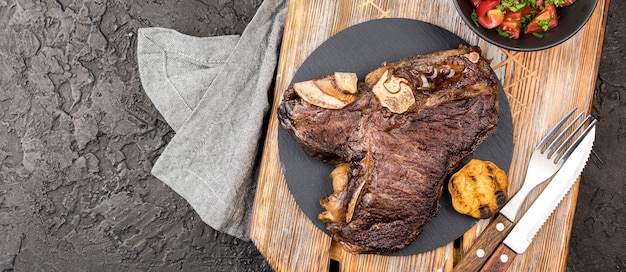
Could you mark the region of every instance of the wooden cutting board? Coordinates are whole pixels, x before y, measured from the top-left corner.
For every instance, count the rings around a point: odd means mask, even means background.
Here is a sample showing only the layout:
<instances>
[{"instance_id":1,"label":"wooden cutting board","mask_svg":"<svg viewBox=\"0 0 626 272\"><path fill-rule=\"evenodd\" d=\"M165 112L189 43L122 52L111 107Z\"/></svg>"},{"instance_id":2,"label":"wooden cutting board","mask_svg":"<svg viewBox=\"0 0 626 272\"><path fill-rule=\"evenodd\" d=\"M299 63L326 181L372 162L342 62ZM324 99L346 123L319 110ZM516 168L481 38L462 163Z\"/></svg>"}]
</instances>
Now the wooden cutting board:
<instances>
[{"instance_id":1,"label":"wooden cutting board","mask_svg":"<svg viewBox=\"0 0 626 272\"><path fill-rule=\"evenodd\" d=\"M576 35L561 45L540 52L517 52L501 49L482 40L469 30L456 12L452 1L348 0L321 0L311 1L293 0L290 4L277 72L273 106L270 117L250 229L251 239L276 271L328 271L331 258L338 261L341 271L451 271L454 263L471 244L488 221L483 220L463 235L457 249L452 242L439 248L417 255L398 257L371 255L352 255L333 245L332 239L313 224L300 209L288 188L282 172L278 154L276 109L284 91L305 59L324 41L342 30L359 23L381 18L410 18L432 23L456 34L469 43L481 47L486 57L493 59L492 66L502 82L510 106L514 129L513 159L509 171L511 195L519 189L531 151L545 133L565 113L575 106L588 111L591 107L603 39L609 0L600 0L587 25ZM525 253L516 258L509 271L565 271L569 239L578 189L577 183L538 234L535 241ZM538 196L535 191L530 198Z\"/></svg>"}]
</instances>

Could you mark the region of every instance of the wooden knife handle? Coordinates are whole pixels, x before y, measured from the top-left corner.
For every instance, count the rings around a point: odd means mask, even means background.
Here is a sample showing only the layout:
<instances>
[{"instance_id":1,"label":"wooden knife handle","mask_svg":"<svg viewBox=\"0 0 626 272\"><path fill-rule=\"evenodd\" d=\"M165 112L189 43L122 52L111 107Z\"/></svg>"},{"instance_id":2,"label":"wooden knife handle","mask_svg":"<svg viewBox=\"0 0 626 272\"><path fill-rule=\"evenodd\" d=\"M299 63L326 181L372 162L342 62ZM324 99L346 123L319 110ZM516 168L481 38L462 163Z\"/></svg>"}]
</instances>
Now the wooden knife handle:
<instances>
[{"instance_id":1,"label":"wooden knife handle","mask_svg":"<svg viewBox=\"0 0 626 272\"><path fill-rule=\"evenodd\" d=\"M498 213L498 214L490 223L470 248L463 256L456 266L454 267L453 271L463 272L472 271L478 271L492 254L498 245L502 242L513 227L513 223L504 216Z\"/></svg>"},{"instance_id":2,"label":"wooden knife handle","mask_svg":"<svg viewBox=\"0 0 626 272\"><path fill-rule=\"evenodd\" d=\"M506 245L502 243L495 251L488 260L480 271L481 272L502 272L506 271L513 261L513 260L518 254Z\"/></svg>"}]
</instances>

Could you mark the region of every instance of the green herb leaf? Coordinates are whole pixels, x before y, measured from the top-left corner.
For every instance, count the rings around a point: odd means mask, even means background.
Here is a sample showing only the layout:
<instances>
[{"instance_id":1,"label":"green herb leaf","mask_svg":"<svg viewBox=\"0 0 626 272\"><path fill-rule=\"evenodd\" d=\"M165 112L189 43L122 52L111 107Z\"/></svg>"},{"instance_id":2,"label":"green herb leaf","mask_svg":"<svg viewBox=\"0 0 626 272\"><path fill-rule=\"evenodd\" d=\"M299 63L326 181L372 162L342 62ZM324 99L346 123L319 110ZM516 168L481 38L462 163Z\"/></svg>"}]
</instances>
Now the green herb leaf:
<instances>
[{"instance_id":1,"label":"green herb leaf","mask_svg":"<svg viewBox=\"0 0 626 272\"><path fill-rule=\"evenodd\" d=\"M551 3L555 4L556 6L560 6L564 4L564 0L546 0L545 3L546 6L550 4ZM569 0L570 2L572 1L570 0Z\"/></svg>"},{"instance_id":2,"label":"green herb leaf","mask_svg":"<svg viewBox=\"0 0 626 272\"><path fill-rule=\"evenodd\" d=\"M523 28L534 18L536 14L534 13L532 13L522 17L521 20L521 28Z\"/></svg>"},{"instance_id":3,"label":"green herb leaf","mask_svg":"<svg viewBox=\"0 0 626 272\"><path fill-rule=\"evenodd\" d=\"M500 27L497 27L496 30L500 36L502 36L508 38L512 38L513 36L513 34L508 32L503 31Z\"/></svg>"},{"instance_id":4,"label":"green herb leaf","mask_svg":"<svg viewBox=\"0 0 626 272\"><path fill-rule=\"evenodd\" d=\"M543 38L543 35L539 33L532 33L532 35L538 38Z\"/></svg>"},{"instance_id":5,"label":"green herb leaf","mask_svg":"<svg viewBox=\"0 0 626 272\"><path fill-rule=\"evenodd\" d=\"M471 15L472 16L470 16L472 20L477 27L481 27L480 26L478 22L478 16L475 10L474 10Z\"/></svg>"},{"instance_id":6,"label":"green herb leaf","mask_svg":"<svg viewBox=\"0 0 626 272\"><path fill-rule=\"evenodd\" d=\"M547 19L549 20L538 20L537 22L540 27L541 27L544 32L549 30L549 25L552 21L552 19Z\"/></svg>"},{"instance_id":7,"label":"green herb leaf","mask_svg":"<svg viewBox=\"0 0 626 272\"><path fill-rule=\"evenodd\" d=\"M501 5L506 7L510 7L514 4L514 0L502 0L501 3Z\"/></svg>"},{"instance_id":8,"label":"green herb leaf","mask_svg":"<svg viewBox=\"0 0 626 272\"><path fill-rule=\"evenodd\" d=\"M521 10L525 7L530 5L531 4L526 1L520 1L520 2L516 4L514 0L502 0L500 5L496 7L504 12L506 8L513 12L517 12Z\"/></svg>"}]
</instances>

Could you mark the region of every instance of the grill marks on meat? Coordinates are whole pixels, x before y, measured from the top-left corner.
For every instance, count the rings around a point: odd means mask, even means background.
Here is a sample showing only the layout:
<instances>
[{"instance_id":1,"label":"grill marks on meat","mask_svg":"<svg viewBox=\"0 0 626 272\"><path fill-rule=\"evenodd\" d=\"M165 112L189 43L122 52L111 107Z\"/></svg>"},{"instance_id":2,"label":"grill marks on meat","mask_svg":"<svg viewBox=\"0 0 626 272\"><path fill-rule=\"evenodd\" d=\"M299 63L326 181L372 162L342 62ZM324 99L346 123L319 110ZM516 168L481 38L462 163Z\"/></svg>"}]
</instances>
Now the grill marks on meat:
<instances>
[{"instance_id":1,"label":"grill marks on meat","mask_svg":"<svg viewBox=\"0 0 626 272\"><path fill-rule=\"evenodd\" d=\"M489 136L495 131L498 120L498 85L488 62L479 57L480 51L475 47L461 47L456 49L407 58L383 66L371 72L358 87L358 100L341 109L326 109L312 105L303 100L291 89L287 90L278 111L280 122L298 141L309 155L338 166L336 176L347 175L347 183L337 184L339 179L334 180L334 193L320 202L328 210L320 215L334 239L338 240L347 251L355 253L386 253L396 251L406 246L419 236L425 224L436 214L437 204L445 179L463 158L467 157ZM396 114L383 107L371 91L385 71L390 71L396 76L407 80L416 102L401 114Z\"/></svg>"}]
</instances>

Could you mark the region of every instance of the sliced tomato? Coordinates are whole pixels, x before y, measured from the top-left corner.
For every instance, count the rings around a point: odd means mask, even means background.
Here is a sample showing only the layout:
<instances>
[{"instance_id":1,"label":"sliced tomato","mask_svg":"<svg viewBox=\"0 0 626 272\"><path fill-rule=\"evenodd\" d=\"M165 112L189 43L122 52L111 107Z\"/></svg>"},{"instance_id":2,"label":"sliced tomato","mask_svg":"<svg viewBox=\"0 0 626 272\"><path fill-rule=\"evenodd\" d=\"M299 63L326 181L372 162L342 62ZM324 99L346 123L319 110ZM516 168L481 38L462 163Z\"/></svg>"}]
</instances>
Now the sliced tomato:
<instances>
[{"instance_id":1,"label":"sliced tomato","mask_svg":"<svg viewBox=\"0 0 626 272\"><path fill-rule=\"evenodd\" d=\"M478 17L478 19L477 19L480 25L488 29L492 29L500 25L504 20L504 16L503 12L498 9L491 9L484 15L486 16Z\"/></svg>"},{"instance_id":2,"label":"sliced tomato","mask_svg":"<svg viewBox=\"0 0 626 272\"><path fill-rule=\"evenodd\" d=\"M500 4L500 0L483 0L477 8L476 6L476 12L479 18L485 16L488 11L493 9Z\"/></svg>"},{"instance_id":3,"label":"sliced tomato","mask_svg":"<svg viewBox=\"0 0 626 272\"><path fill-rule=\"evenodd\" d=\"M510 38L515 39L519 39L521 31L520 27L521 23L516 21L509 21L505 20L499 26L501 31L510 34Z\"/></svg>"},{"instance_id":4,"label":"sliced tomato","mask_svg":"<svg viewBox=\"0 0 626 272\"><path fill-rule=\"evenodd\" d=\"M521 16L523 17L533 13L531 12L533 12L531 7L529 6L524 7L521 11L518 12L521 12Z\"/></svg>"},{"instance_id":5,"label":"sliced tomato","mask_svg":"<svg viewBox=\"0 0 626 272\"><path fill-rule=\"evenodd\" d=\"M519 11L515 12L510 11L505 13L504 21L515 21L520 23L520 28L522 28L523 19L527 16L532 14L532 10L531 8L527 6Z\"/></svg>"},{"instance_id":6,"label":"sliced tomato","mask_svg":"<svg viewBox=\"0 0 626 272\"><path fill-rule=\"evenodd\" d=\"M522 17L522 12L518 12L520 11L516 12L507 12L504 16L504 20L507 21L520 21Z\"/></svg>"},{"instance_id":7,"label":"sliced tomato","mask_svg":"<svg viewBox=\"0 0 626 272\"><path fill-rule=\"evenodd\" d=\"M524 33L528 34L529 33L535 33L544 32L557 26L558 26L558 18L555 5L551 3L542 10L538 15L534 17L531 21L526 27ZM545 30L542 26L546 26Z\"/></svg>"},{"instance_id":8,"label":"sliced tomato","mask_svg":"<svg viewBox=\"0 0 626 272\"><path fill-rule=\"evenodd\" d=\"M502 35L514 39L518 39L520 35L522 26L522 11L517 11L519 12L514 12L506 13L504 17L504 21L500 24L498 32Z\"/></svg>"},{"instance_id":9,"label":"sliced tomato","mask_svg":"<svg viewBox=\"0 0 626 272\"><path fill-rule=\"evenodd\" d=\"M470 0L471 4L475 7L477 7L481 4L482 0Z\"/></svg>"}]
</instances>

